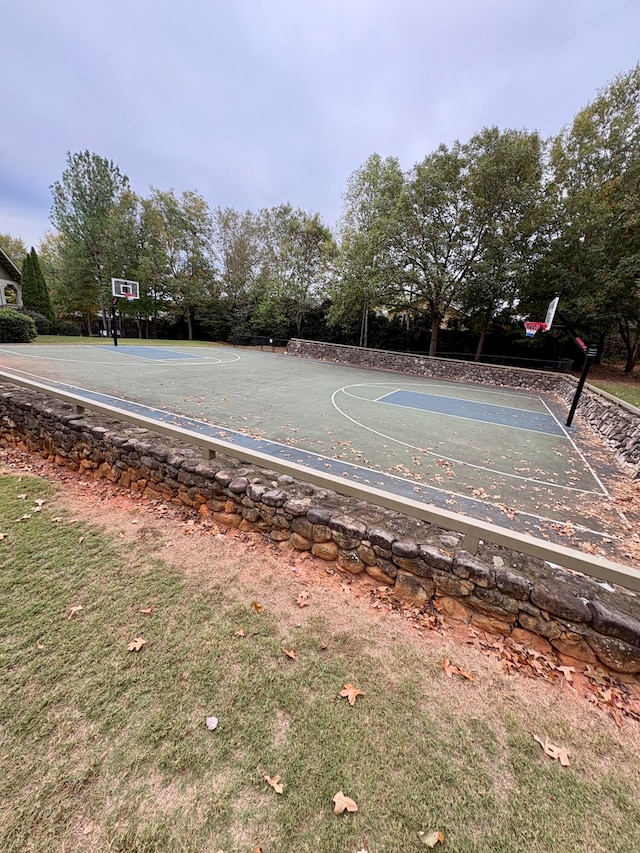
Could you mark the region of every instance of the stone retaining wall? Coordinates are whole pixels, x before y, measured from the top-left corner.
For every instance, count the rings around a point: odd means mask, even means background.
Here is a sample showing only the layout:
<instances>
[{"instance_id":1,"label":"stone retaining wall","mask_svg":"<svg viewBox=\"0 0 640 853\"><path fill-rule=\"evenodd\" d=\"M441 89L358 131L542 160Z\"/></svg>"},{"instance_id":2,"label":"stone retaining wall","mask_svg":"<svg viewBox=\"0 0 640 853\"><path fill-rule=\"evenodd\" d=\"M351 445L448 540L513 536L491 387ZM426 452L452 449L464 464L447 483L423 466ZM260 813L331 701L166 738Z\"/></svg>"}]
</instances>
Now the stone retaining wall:
<instances>
[{"instance_id":1,"label":"stone retaining wall","mask_svg":"<svg viewBox=\"0 0 640 853\"><path fill-rule=\"evenodd\" d=\"M543 371L424 356L294 339L288 343L287 354L335 363L391 371L452 381L473 382L499 387L522 388L556 394L569 408L574 396L577 382L573 376ZM578 409L579 413L616 453L616 461L623 466L633 478L640 478L640 411L590 386L585 386Z\"/></svg>"},{"instance_id":2,"label":"stone retaining wall","mask_svg":"<svg viewBox=\"0 0 640 853\"><path fill-rule=\"evenodd\" d=\"M333 563L353 576L363 573L392 589L397 599L416 608L438 608L448 619L464 621L481 629L554 650L567 661L599 662L616 672L640 673L640 599L633 594L612 593L606 585L495 546L483 545L475 557L462 549L459 536L426 523L330 492L270 471L245 466L237 460L221 457L205 462L196 449L178 441L94 413L74 414L66 404L0 383L0 444L23 446L86 476L101 477L139 495L191 509L222 527L260 531L269 538Z\"/></svg>"}]
</instances>

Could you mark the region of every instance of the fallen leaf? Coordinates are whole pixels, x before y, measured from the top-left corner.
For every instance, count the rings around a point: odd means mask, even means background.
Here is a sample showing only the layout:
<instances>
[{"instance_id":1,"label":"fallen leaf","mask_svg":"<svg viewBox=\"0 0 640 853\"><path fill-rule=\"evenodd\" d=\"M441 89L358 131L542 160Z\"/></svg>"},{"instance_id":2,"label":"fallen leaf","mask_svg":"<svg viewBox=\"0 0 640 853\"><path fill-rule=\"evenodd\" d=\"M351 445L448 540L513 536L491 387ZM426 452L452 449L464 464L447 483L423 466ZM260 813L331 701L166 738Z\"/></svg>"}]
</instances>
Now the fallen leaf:
<instances>
[{"instance_id":1,"label":"fallen leaf","mask_svg":"<svg viewBox=\"0 0 640 853\"><path fill-rule=\"evenodd\" d=\"M19 499L24 500L27 498L27 494L25 493L21 493L23 494L18 494L17 497Z\"/></svg>"},{"instance_id":2,"label":"fallen leaf","mask_svg":"<svg viewBox=\"0 0 640 853\"><path fill-rule=\"evenodd\" d=\"M569 758L569 751L565 748L556 746L548 742L541 739L536 735L534 735L534 740L540 744L546 754L554 760L559 760L561 765L565 767L570 765Z\"/></svg>"},{"instance_id":3,"label":"fallen leaf","mask_svg":"<svg viewBox=\"0 0 640 853\"><path fill-rule=\"evenodd\" d=\"M355 705L357 697L361 695L363 696L366 695L365 692L360 690L350 683L347 683L339 694L340 697L347 698L351 706Z\"/></svg>"},{"instance_id":4,"label":"fallen leaf","mask_svg":"<svg viewBox=\"0 0 640 853\"><path fill-rule=\"evenodd\" d=\"M342 814L345 810L349 812L358 812L358 806L354 800L347 796L342 791L338 791L331 801L334 803L333 812L336 814Z\"/></svg>"},{"instance_id":5,"label":"fallen leaf","mask_svg":"<svg viewBox=\"0 0 640 853\"><path fill-rule=\"evenodd\" d=\"M155 610L155 606L150 606L145 608L142 608L138 611L142 614L150 614Z\"/></svg>"},{"instance_id":6,"label":"fallen leaf","mask_svg":"<svg viewBox=\"0 0 640 853\"><path fill-rule=\"evenodd\" d=\"M423 845L432 848L438 843L443 844L444 842L444 834L439 831L428 832L420 831L417 834Z\"/></svg>"},{"instance_id":7,"label":"fallen leaf","mask_svg":"<svg viewBox=\"0 0 640 853\"><path fill-rule=\"evenodd\" d=\"M24 515L17 519L16 518L16 522L21 522L19 521L30 519L32 515L28 514L24 514Z\"/></svg>"},{"instance_id":8,"label":"fallen leaf","mask_svg":"<svg viewBox=\"0 0 640 853\"><path fill-rule=\"evenodd\" d=\"M216 729L218 725L218 718L214 716L210 716L205 718L205 723L208 730L212 731Z\"/></svg>"},{"instance_id":9,"label":"fallen leaf","mask_svg":"<svg viewBox=\"0 0 640 853\"><path fill-rule=\"evenodd\" d=\"M263 606L254 601L253 603L252 601L252 606L255 611L255 612L260 613L263 608Z\"/></svg>"},{"instance_id":10,"label":"fallen leaf","mask_svg":"<svg viewBox=\"0 0 640 853\"><path fill-rule=\"evenodd\" d=\"M456 665L451 664L448 658L445 658L441 663L445 674L449 679L454 675L458 675L473 682L476 678L468 671L462 669Z\"/></svg>"},{"instance_id":11,"label":"fallen leaf","mask_svg":"<svg viewBox=\"0 0 640 853\"><path fill-rule=\"evenodd\" d=\"M36 644L36 648L40 650L44 649L44 645L39 641L37 641Z\"/></svg>"},{"instance_id":12,"label":"fallen leaf","mask_svg":"<svg viewBox=\"0 0 640 853\"><path fill-rule=\"evenodd\" d=\"M44 505L45 501L44 499L35 499L34 502L38 507L42 507Z\"/></svg>"},{"instance_id":13,"label":"fallen leaf","mask_svg":"<svg viewBox=\"0 0 640 853\"><path fill-rule=\"evenodd\" d=\"M573 680L571 674L573 672L575 672L575 667L569 666L556 666L556 669L562 673L568 683L572 683Z\"/></svg>"},{"instance_id":14,"label":"fallen leaf","mask_svg":"<svg viewBox=\"0 0 640 853\"><path fill-rule=\"evenodd\" d=\"M141 637L135 637L133 641L129 643L128 647L127 647L129 651L135 651L137 652L141 650L144 645L149 641Z\"/></svg>"},{"instance_id":15,"label":"fallen leaf","mask_svg":"<svg viewBox=\"0 0 640 853\"><path fill-rule=\"evenodd\" d=\"M5 539L6 537L7 539L8 534L2 533L0 533L0 541Z\"/></svg>"},{"instance_id":16,"label":"fallen leaf","mask_svg":"<svg viewBox=\"0 0 640 853\"><path fill-rule=\"evenodd\" d=\"M85 537L84 536L80 536L78 540L78 544L80 544L84 541Z\"/></svg>"},{"instance_id":17,"label":"fallen leaf","mask_svg":"<svg viewBox=\"0 0 640 853\"><path fill-rule=\"evenodd\" d=\"M290 659L296 661L298 656L297 652L293 649L283 649L283 653Z\"/></svg>"},{"instance_id":18,"label":"fallen leaf","mask_svg":"<svg viewBox=\"0 0 640 853\"><path fill-rule=\"evenodd\" d=\"M69 620L73 618L74 615L84 609L82 605L71 606L67 614L67 617Z\"/></svg>"},{"instance_id":19,"label":"fallen leaf","mask_svg":"<svg viewBox=\"0 0 640 853\"><path fill-rule=\"evenodd\" d=\"M297 599L296 603L300 608L304 607L309 606L309 592L301 592Z\"/></svg>"},{"instance_id":20,"label":"fallen leaf","mask_svg":"<svg viewBox=\"0 0 640 853\"><path fill-rule=\"evenodd\" d=\"M263 848L259 846L258 846L254 848L253 853L263 853Z\"/></svg>"},{"instance_id":21,"label":"fallen leaf","mask_svg":"<svg viewBox=\"0 0 640 853\"><path fill-rule=\"evenodd\" d=\"M268 785L272 787L277 794L283 794L283 786L280 775L277 775L273 777L269 777L268 775L265 775L264 778Z\"/></svg>"},{"instance_id":22,"label":"fallen leaf","mask_svg":"<svg viewBox=\"0 0 640 853\"><path fill-rule=\"evenodd\" d=\"M244 637L245 635L244 629L245 628L241 627L236 631L234 632L234 636L239 637Z\"/></svg>"},{"instance_id":23,"label":"fallen leaf","mask_svg":"<svg viewBox=\"0 0 640 853\"><path fill-rule=\"evenodd\" d=\"M95 822L93 821L88 822L83 828L82 832L84 836L90 835L93 831L95 827Z\"/></svg>"}]
</instances>

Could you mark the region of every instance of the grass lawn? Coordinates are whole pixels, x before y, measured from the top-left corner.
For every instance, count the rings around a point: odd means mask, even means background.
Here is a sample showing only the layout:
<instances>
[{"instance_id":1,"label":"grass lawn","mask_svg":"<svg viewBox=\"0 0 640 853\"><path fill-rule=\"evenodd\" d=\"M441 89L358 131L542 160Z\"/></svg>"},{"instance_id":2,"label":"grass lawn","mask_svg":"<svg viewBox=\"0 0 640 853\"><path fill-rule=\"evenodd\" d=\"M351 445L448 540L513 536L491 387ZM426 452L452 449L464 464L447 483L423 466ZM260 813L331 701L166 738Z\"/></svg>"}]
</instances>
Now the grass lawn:
<instances>
[{"instance_id":1,"label":"grass lawn","mask_svg":"<svg viewBox=\"0 0 640 853\"><path fill-rule=\"evenodd\" d=\"M142 512L120 517L107 530L86 520L79 505L71 512L54 484L6 471L0 474L0 739L0 851L66 851L254 853L388 853L426 849L417 832L442 831L445 851L616 851L640 851L640 726L630 721L621 729L562 686L506 674L499 662L445 638L417 637L399 613L382 615L344 589L310 586L309 606L296 606L303 581L285 554L265 555L257 546L169 519L150 521ZM533 734L570 749L571 766L564 768L544 755ZM440 662L445 652L476 674L476 681L445 678ZM340 790L358 803L358 813L332 814L332 797ZM365 692L352 708L338 693L349 681ZM280 774L285 790L280 796L264 780ZM138 653L127 649L136 636L148 640ZM208 714L220 719L215 731L204 726ZM94 510L106 520L107 505Z\"/></svg>"},{"instance_id":2,"label":"grass lawn","mask_svg":"<svg viewBox=\"0 0 640 853\"><path fill-rule=\"evenodd\" d=\"M616 397L640 409L640 381L636 383L594 380L594 381L589 380L591 384Z\"/></svg>"}]
</instances>

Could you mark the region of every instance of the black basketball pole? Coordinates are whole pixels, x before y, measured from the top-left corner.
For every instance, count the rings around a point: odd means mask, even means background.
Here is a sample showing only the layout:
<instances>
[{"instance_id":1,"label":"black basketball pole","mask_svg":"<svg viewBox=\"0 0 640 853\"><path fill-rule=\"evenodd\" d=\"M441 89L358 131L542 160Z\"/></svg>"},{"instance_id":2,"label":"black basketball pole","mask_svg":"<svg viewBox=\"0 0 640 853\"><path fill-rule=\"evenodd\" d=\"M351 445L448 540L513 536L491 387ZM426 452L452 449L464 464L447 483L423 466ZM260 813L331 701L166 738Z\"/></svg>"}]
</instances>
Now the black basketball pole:
<instances>
[{"instance_id":1,"label":"black basketball pole","mask_svg":"<svg viewBox=\"0 0 640 853\"><path fill-rule=\"evenodd\" d=\"M580 379L578 383L567 421L565 426L570 427L588 374L591 365L597 353L597 347L591 346L587 349L585 361Z\"/></svg>"},{"instance_id":2,"label":"black basketball pole","mask_svg":"<svg viewBox=\"0 0 640 853\"><path fill-rule=\"evenodd\" d=\"M114 346L118 346L117 334L116 321L116 312L117 296L112 300L111 309L111 327Z\"/></svg>"}]
</instances>

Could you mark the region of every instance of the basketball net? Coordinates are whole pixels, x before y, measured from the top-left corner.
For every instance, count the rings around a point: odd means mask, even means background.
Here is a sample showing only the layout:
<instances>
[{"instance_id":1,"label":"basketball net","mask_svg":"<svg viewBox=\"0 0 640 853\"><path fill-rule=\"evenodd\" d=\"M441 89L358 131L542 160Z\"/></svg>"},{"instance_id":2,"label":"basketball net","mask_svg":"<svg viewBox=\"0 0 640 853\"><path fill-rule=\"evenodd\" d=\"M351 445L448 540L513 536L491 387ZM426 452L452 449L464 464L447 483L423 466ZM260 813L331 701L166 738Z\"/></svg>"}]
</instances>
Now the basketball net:
<instances>
[{"instance_id":1,"label":"basketball net","mask_svg":"<svg viewBox=\"0 0 640 853\"><path fill-rule=\"evenodd\" d=\"M546 330L547 326L546 322L532 321L525 321L524 324L525 329L526 337L534 337L539 329Z\"/></svg>"}]
</instances>

